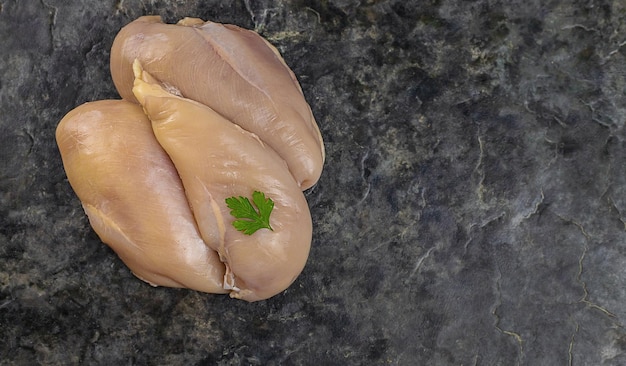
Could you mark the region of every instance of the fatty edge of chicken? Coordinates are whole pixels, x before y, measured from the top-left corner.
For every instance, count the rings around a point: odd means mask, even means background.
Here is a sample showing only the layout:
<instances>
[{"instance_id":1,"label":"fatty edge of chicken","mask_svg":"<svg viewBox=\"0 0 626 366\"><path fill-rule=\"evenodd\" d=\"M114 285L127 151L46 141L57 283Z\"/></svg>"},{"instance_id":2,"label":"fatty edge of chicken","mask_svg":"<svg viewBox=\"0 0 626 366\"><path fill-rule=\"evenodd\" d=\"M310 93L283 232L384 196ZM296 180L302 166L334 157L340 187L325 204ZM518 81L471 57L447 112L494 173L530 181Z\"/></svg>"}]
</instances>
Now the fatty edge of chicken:
<instances>
[{"instance_id":1,"label":"fatty edge of chicken","mask_svg":"<svg viewBox=\"0 0 626 366\"><path fill-rule=\"evenodd\" d=\"M164 24L159 16L143 16L123 27L114 40L111 51L111 74L117 90L124 99L137 102L132 90L133 80L132 62L137 58L145 70L161 82L168 91L208 106L239 126L255 134L274 149L287 163L302 191L314 185L320 177L325 157L323 141L317 124L295 76L283 60L276 48L255 32L232 25L206 22L196 18L186 18L175 24Z\"/></svg>"},{"instance_id":2,"label":"fatty edge of chicken","mask_svg":"<svg viewBox=\"0 0 626 366\"><path fill-rule=\"evenodd\" d=\"M202 237L209 246L218 252L226 267L224 287L231 290L231 297L252 301L266 299L283 291L294 281L304 268L309 253L312 236L312 222L307 202L302 192L282 159L256 136L229 121L210 108L197 102L170 94L153 81L150 75L142 70L137 61L135 71L136 78L133 91L151 121L156 138L172 160L181 178ZM270 218L270 224L273 230L261 229L249 236L237 231L232 225L233 219L224 199L233 196L249 197L253 191L261 191L275 202Z\"/></svg>"},{"instance_id":3,"label":"fatty edge of chicken","mask_svg":"<svg viewBox=\"0 0 626 366\"><path fill-rule=\"evenodd\" d=\"M225 269L216 252L205 244L200 235L185 196L182 184L171 161L154 137L150 123L139 105L120 100L107 100L83 104L68 113L60 122L56 131L56 138L67 176L71 185L81 202L92 226L103 242L110 246L137 277L155 286L182 287L210 293L226 293L222 286Z\"/></svg>"}]
</instances>

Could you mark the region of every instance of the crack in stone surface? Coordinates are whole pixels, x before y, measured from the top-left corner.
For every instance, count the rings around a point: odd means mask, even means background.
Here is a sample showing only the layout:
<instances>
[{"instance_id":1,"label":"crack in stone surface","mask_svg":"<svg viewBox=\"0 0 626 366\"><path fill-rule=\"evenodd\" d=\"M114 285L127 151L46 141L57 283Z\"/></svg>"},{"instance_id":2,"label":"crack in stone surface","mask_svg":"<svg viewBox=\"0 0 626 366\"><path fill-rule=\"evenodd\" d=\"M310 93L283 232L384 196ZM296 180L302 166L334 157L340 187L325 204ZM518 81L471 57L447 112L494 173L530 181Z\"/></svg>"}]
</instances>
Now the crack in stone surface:
<instances>
[{"instance_id":1,"label":"crack in stone surface","mask_svg":"<svg viewBox=\"0 0 626 366\"><path fill-rule=\"evenodd\" d=\"M418 258L415 264L415 265L407 279L408 280L412 279L414 275L418 272L421 267L423 263L431 254L435 247L430 247L424 254Z\"/></svg>"},{"instance_id":2,"label":"crack in stone surface","mask_svg":"<svg viewBox=\"0 0 626 366\"><path fill-rule=\"evenodd\" d=\"M126 9L124 6L124 1L126 0L116 0L115 5L114 3L115 14L117 15L121 13L126 14Z\"/></svg>"},{"instance_id":3,"label":"crack in stone surface","mask_svg":"<svg viewBox=\"0 0 626 366\"><path fill-rule=\"evenodd\" d=\"M575 24L571 25L568 25L561 27L561 30L580 29L589 32L597 33L599 31L595 28L592 28L585 26L581 24Z\"/></svg>"},{"instance_id":4,"label":"crack in stone surface","mask_svg":"<svg viewBox=\"0 0 626 366\"><path fill-rule=\"evenodd\" d=\"M478 184L476 190L478 196L478 200L482 203L484 203L484 192L483 194L484 186L485 174L483 165L484 153L485 155L484 147L484 143L483 138L479 135L477 138L479 146L479 151L478 160L474 169L472 173L477 173L479 177L478 180Z\"/></svg>"},{"instance_id":5,"label":"crack in stone surface","mask_svg":"<svg viewBox=\"0 0 626 366\"><path fill-rule=\"evenodd\" d=\"M619 53L622 47L626 46L626 41L622 41L624 42L619 43L615 49L609 52L606 56L602 57L602 61L600 64L602 65L608 62L615 54Z\"/></svg>"},{"instance_id":6,"label":"crack in stone surface","mask_svg":"<svg viewBox=\"0 0 626 366\"><path fill-rule=\"evenodd\" d=\"M49 9L49 23L48 28L50 47L50 52L52 52L54 48L54 29L56 25L56 20L58 9L58 8L50 4L43 0L41 0L41 3L45 8Z\"/></svg>"},{"instance_id":7,"label":"crack in stone surface","mask_svg":"<svg viewBox=\"0 0 626 366\"><path fill-rule=\"evenodd\" d=\"M593 102L587 102L583 100L579 101L584 105L590 110L591 114L591 120L595 122L601 126L606 128L611 129L613 126L601 120L597 117L598 113L592 103ZM615 123L612 124L615 125Z\"/></svg>"},{"instance_id":8,"label":"crack in stone surface","mask_svg":"<svg viewBox=\"0 0 626 366\"><path fill-rule=\"evenodd\" d=\"M507 330L500 327L501 317L498 313L498 309L502 306L502 293L501 284L502 274L499 268L498 263L495 266L496 277L495 278L495 301L491 312L495 319L495 323L494 326L498 332L499 332L514 339L517 345L518 349L518 355L516 365L521 365L522 359L524 354L523 339L521 335L511 330Z\"/></svg>"},{"instance_id":9,"label":"crack in stone surface","mask_svg":"<svg viewBox=\"0 0 626 366\"><path fill-rule=\"evenodd\" d=\"M370 153L370 149L367 149L363 155L360 161L360 175L366 186L363 194L359 201L355 205L361 205L366 200L369 195L371 188L371 184L368 176L366 176L366 168L367 170L366 162L369 157Z\"/></svg>"},{"instance_id":10,"label":"crack in stone surface","mask_svg":"<svg viewBox=\"0 0 626 366\"><path fill-rule=\"evenodd\" d=\"M523 212L523 210L518 214L513 216L511 220L511 225L515 227L522 223L523 221L528 220L535 215L540 214L545 200L545 196L543 188L541 188L538 196L532 201L532 205L528 212Z\"/></svg>"},{"instance_id":11,"label":"crack in stone surface","mask_svg":"<svg viewBox=\"0 0 626 366\"><path fill-rule=\"evenodd\" d=\"M246 9L250 17L250 18L254 25L254 30L258 33L262 33L267 23L267 15L276 10L271 8L264 8L259 12L254 10L252 4L255 3L248 0L244 0L244 4Z\"/></svg>"},{"instance_id":12,"label":"crack in stone surface","mask_svg":"<svg viewBox=\"0 0 626 366\"><path fill-rule=\"evenodd\" d=\"M586 282L582 278L584 271L584 261L589 250L589 241L591 240L591 236L586 231L582 225L572 219L564 217L558 214L557 217L567 223L573 224L578 228L585 239L584 242L583 250L578 260L578 271L576 275L576 281L580 286L583 292L583 295L578 302L583 303L590 308L598 310L610 318L617 318L616 315L604 307L589 300L589 291Z\"/></svg>"},{"instance_id":13,"label":"crack in stone surface","mask_svg":"<svg viewBox=\"0 0 626 366\"><path fill-rule=\"evenodd\" d=\"M568 366L572 366L574 357L573 358L573 353L575 338L577 334L579 331L580 326L577 322L575 328L575 329L570 338L570 341L568 345Z\"/></svg>"},{"instance_id":14,"label":"crack in stone surface","mask_svg":"<svg viewBox=\"0 0 626 366\"><path fill-rule=\"evenodd\" d=\"M610 203L611 207L617 214L619 220L624 226L624 230L626 230L626 220L622 214L620 209L618 208L616 203L611 195L608 196L608 200Z\"/></svg>"},{"instance_id":15,"label":"crack in stone surface","mask_svg":"<svg viewBox=\"0 0 626 366\"><path fill-rule=\"evenodd\" d=\"M489 225L501 219L506 216L506 212L498 212L483 218L482 222L473 222L465 229L468 234L468 239L464 243L463 249L463 254L466 255L470 245L474 240L473 233L478 229L483 229Z\"/></svg>"}]
</instances>

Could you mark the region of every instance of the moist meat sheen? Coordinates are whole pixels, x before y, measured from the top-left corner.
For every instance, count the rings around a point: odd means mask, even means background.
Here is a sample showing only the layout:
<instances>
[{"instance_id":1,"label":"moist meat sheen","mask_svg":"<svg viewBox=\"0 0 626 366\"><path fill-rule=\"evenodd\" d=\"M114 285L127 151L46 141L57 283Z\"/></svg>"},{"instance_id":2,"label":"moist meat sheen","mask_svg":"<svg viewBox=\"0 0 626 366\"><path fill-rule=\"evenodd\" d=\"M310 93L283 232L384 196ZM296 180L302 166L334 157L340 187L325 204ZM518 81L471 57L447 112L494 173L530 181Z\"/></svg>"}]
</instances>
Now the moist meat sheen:
<instances>
[{"instance_id":1,"label":"moist meat sheen","mask_svg":"<svg viewBox=\"0 0 626 366\"><path fill-rule=\"evenodd\" d=\"M211 293L226 293L222 283L225 269L216 252L203 241L185 196L182 183L174 166L166 153L154 138L150 122L139 105L121 100L105 100L84 104L69 112L62 120L56 129L56 138L70 184L81 201L93 228L102 240L112 248L137 277L156 286L183 287Z\"/></svg>"},{"instance_id":2,"label":"moist meat sheen","mask_svg":"<svg viewBox=\"0 0 626 366\"><path fill-rule=\"evenodd\" d=\"M312 236L312 219L303 191L318 182L324 160L324 147L320 132L296 78L275 48L256 33L235 26L202 21L196 18L186 18L174 25L164 24L158 16L140 17L122 29L116 38L111 53L111 74L122 99L86 103L67 113L57 127L56 138L69 182L79 198L93 228L102 240L113 249L137 277L155 286L182 287L209 293L229 293L231 297L251 301L267 299L287 289L302 271L308 258ZM234 218L226 202L232 197L248 197L257 191L272 201L269 225L253 232L240 232L234 226Z\"/></svg>"},{"instance_id":3,"label":"moist meat sheen","mask_svg":"<svg viewBox=\"0 0 626 366\"><path fill-rule=\"evenodd\" d=\"M286 289L295 279L302 270L308 257L312 233L311 217L305 197L284 162L275 151L263 144L258 137L232 123L205 105L170 94L160 86L136 63L134 93L151 121L156 139L171 158L179 174L199 226L201 235L207 244L217 252L226 266L225 287L232 290L231 296L251 301L267 298ZM253 190L260 190L273 200L275 205L271 215L272 231L263 228L252 235L244 235L232 226L233 218L224 204L225 198L233 196L249 196Z\"/></svg>"},{"instance_id":4,"label":"moist meat sheen","mask_svg":"<svg viewBox=\"0 0 626 366\"><path fill-rule=\"evenodd\" d=\"M229 293L231 297L251 301L267 299L287 289L302 271L308 258L312 237L312 219L303 191L316 183L322 170L324 148L320 132L295 77L276 49L256 33L233 26L186 18L175 25L163 24L159 17L141 17L122 29L115 40L111 54L111 73L122 99L86 103L69 112L57 126L56 138L70 184L79 198L94 230L119 256L137 277L155 286L183 287L209 293ZM235 226L243 216L231 212L227 201L246 198L258 193L270 200L271 212L264 210L262 222L270 224L252 232L240 232ZM255 211L250 203L247 213Z\"/></svg>"},{"instance_id":5,"label":"moist meat sheen","mask_svg":"<svg viewBox=\"0 0 626 366\"><path fill-rule=\"evenodd\" d=\"M202 21L196 18L186 18L175 24L164 24L159 16L143 16L125 26L117 35L112 46L110 67L113 80L120 95L127 100L137 102L132 92L133 77L132 64L135 59L170 92L206 105L232 122L255 134L278 153L287 163L289 169L302 190L308 189L319 179L324 161L324 146L319 129L294 74L287 66L277 50L255 32L234 26Z\"/></svg>"}]
</instances>

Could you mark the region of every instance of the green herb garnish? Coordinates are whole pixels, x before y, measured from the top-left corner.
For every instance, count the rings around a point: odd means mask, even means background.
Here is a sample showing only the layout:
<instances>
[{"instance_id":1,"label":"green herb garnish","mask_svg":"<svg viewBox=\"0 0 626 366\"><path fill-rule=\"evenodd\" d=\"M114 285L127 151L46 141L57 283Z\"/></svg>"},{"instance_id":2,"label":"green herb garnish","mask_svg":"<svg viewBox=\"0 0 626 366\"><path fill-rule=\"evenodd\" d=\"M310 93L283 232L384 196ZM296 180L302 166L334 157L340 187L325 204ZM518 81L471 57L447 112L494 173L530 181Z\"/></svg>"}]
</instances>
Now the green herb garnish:
<instances>
[{"instance_id":1,"label":"green herb garnish","mask_svg":"<svg viewBox=\"0 0 626 366\"><path fill-rule=\"evenodd\" d=\"M266 198L265 194L255 190L252 195L252 200L258 209L254 207L248 198L242 196L225 198L226 206L231 209L231 215L237 219L231 223L235 228L247 235L251 235L260 229L265 228L274 231L270 225L269 220L270 215L274 207L274 203L270 198Z\"/></svg>"}]
</instances>

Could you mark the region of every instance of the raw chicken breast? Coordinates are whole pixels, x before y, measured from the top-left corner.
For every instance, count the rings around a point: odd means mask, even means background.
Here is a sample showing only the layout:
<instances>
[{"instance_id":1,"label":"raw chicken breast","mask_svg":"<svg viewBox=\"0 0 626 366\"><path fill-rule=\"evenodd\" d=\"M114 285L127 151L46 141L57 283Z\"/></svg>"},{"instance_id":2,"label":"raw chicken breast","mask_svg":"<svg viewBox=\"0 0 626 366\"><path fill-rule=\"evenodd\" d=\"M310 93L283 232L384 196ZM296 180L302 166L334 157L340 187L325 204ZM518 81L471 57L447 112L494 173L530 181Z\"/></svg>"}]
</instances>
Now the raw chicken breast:
<instances>
[{"instance_id":1,"label":"raw chicken breast","mask_svg":"<svg viewBox=\"0 0 626 366\"><path fill-rule=\"evenodd\" d=\"M151 284L172 287L183 287L210 293L225 293L222 283L225 269L216 252L205 244L200 235L176 170L171 161L154 137L150 123L139 105L120 100L109 100L83 104L67 114L57 127L56 136L69 182L80 199L93 228L103 241L113 249L137 277Z\"/></svg>"},{"instance_id":2,"label":"raw chicken breast","mask_svg":"<svg viewBox=\"0 0 626 366\"><path fill-rule=\"evenodd\" d=\"M172 160L181 178L201 234L207 244L219 253L221 259L226 265L225 287L231 289L231 296L249 301L266 299L286 289L301 272L306 262L311 244L312 228L310 213L305 197L280 156L253 134L232 123L210 108L194 101L173 95L161 88L149 74L143 71L137 61L135 65L136 78L133 91L151 121L156 138ZM233 219L225 203L225 199L232 196L250 197L253 191L260 191L273 200L275 205L269 220L273 230L261 229L251 235L246 235L232 227Z\"/></svg>"},{"instance_id":3,"label":"raw chicken breast","mask_svg":"<svg viewBox=\"0 0 626 366\"><path fill-rule=\"evenodd\" d=\"M320 176L324 159L324 148L321 135L310 108L293 73L287 66L277 50L255 32L234 26L202 21L196 18L185 18L177 24L164 24L159 16L144 16L128 24L118 33L112 46L110 67L113 80L120 95L126 100L137 101L132 93L133 77L132 64L135 59L170 92L191 99L208 106L232 122L253 133L270 146L286 161L291 172L303 191L316 183Z\"/></svg>"}]
</instances>

